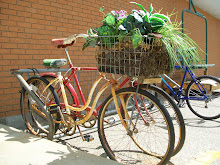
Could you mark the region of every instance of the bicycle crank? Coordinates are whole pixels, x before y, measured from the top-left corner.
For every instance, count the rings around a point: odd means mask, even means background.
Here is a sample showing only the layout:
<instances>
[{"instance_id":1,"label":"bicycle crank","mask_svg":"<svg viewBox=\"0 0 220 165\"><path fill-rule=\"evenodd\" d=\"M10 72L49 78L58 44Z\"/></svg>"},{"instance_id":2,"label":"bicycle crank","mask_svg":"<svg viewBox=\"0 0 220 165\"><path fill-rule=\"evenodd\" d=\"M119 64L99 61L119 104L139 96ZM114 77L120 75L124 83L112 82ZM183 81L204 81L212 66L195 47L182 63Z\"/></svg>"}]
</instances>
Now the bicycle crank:
<instances>
[{"instance_id":1,"label":"bicycle crank","mask_svg":"<svg viewBox=\"0 0 220 165\"><path fill-rule=\"evenodd\" d=\"M76 127L75 121L71 116L67 114L63 114L64 120L65 121L61 121L60 127L60 131L69 136L73 135L75 133Z\"/></svg>"}]
</instances>

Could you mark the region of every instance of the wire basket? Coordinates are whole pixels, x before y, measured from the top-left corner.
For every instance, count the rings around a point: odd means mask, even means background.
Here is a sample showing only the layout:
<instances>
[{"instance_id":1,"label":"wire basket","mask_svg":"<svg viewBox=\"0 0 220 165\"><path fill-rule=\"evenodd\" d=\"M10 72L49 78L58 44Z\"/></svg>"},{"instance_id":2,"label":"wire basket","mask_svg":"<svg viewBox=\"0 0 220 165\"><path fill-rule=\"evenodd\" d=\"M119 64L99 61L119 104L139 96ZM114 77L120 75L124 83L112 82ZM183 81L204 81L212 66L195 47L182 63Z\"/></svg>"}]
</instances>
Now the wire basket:
<instances>
[{"instance_id":1,"label":"wire basket","mask_svg":"<svg viewBox=\"0 0 220 165\"><path fill-rule=\"evenodd\" d=\"M102 72L111 73L115 74L126 75L130 77L143 77L145 78L154 77L157 75L169 72L170 68L170 63L169 56L166 49L159 39L153 37L149 37L143 36L141 44L136 48L134 49L132 44L131 37L128 36L119 41L118 36L99 36L98 42L97 53L97 66L99 71Z\"/></svg>"}]
</instances>

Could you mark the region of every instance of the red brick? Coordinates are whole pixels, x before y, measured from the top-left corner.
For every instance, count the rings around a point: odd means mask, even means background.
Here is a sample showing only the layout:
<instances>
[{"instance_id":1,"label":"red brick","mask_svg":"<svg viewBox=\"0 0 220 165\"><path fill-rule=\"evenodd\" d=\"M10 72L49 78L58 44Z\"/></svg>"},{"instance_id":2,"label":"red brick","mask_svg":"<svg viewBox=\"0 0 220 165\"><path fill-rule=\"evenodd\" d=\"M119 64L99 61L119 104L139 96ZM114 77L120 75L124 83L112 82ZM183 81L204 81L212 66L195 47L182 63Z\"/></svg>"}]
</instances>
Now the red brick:
<instances>
[{"instance_id":1,"label":"red brick","mask_svg":"<svg viewBox=\"0 0 220 165\"><path fill-rule=\"evenodd\" d=\"M0 52L0 54L10 54L10 49L3 49L3 45L2 48ZM16 47L17 47L17 46L16 45Z\"/></svg>"},{"instance_id":2,"label":"red brick","mask_svg":"<svg viewBox=\"0 0 220 165\"><path fill-rule=\"evenodd\" d=\"M18 55L3 55L3 59L11 60L18 59Z\"/></svg>"},{"instance_id":3,"label":"red brick","mask_svg":"<svg viewBox=\"0 0 220 165\"><path fill-rule=\"evenodd\" d=\"M21 6L32 7L31 5L34 5L32 3L25 1L21 0L17 0L17 5Z\"/></svg>"},{"instance_id":4,"label":"red brick","mask_svg":"<svg viewBox=\"0 0 220 165\"><path fill-rule=\"evenodd\" d=\"M19 111L19 107L15 112L15 110L7 112L6 111L6 116L12 116L21 114L20 109Z\"/></svg>"},{"instance_id":5,"label":"red brick","mask_svg":"<svg viewBox=\"0 0 220 165\"><path fill-rule=\"evenodd\" d=\"M52 16L45 16L45 20L52 21L50 22L56 21L56 17Z\"/></svg>"},{"instance_id":6,"label":"red brick","mask_svg":"<svg viewBox=\"0 0 220 165\"><path fill-rule=\"evenodd\" d=\"M17 11L17 16L21 16L26 18L30 18L31 17L31 13L23 11Z\"/></svg>"},{"instance_id":7,"label":"red brick","mask_svg":"<svg viewBox=\"0 0 220 165\"><path fill-rule=\"evenodd\" d=\"M44 29L44 25L36 24L32 24L32 28L35 29Z\"/></svg>"},{"instance_id":8,"label":"red brick","mask_svg":"<svg viewBox=\"0 0 220 165\"><path fill-rule=\"evenodd\" d=\"M10 65L11 63L11 61L7 60L5 60L1 59L0 61L0 65L3 65L1 66L6 65ZM0 72L0 74L4 74L4 72ZM8 75L8 72L7 73Z\"/></svg>"},{"instance_id":9,"label":"red brick","mask_svg":"<svg viewBox=\"0 0 220 165\"><path fill-rule=\"evenodd\" d=\"M68 3L68 1L64 0L57 0L57 3L60 4L64 4L65 7ZM79 2L79 1L78 0L78 2Z\"/></svg>"},{"instance_id":10,"label":"red brick","mask_svg":"<svg viewBox=\"0 0 220 165\"><path fill-rule=\"evenodd\" d=\"M44 5L32 3L31 7L33 8L40 9L45 9Z\"/></svg>"},{"instance_id":11,"label":"red brick","mask_svg":"<svg viewBox=\"0 0 220 165\"><path fill-rule=\"evenodd\" d=\"M31 28L31 23L19 22L17 22L17 26L20 27Z\"/></svg>"},{"instance_id":12,"label":"red brick","mask_svg":"<svg viewBox=\"0 0 220 165\"><path fill-rule=\"evenodd\" d=\"M9 8L9 4L7 3L0 2L1 9L2 8L7 8L5 9Z\"/></svg>"},{"instance_id":13,"label":"red brick","mask_svg":"<svg viewBox=\"0 0 220 165\"><path fill-rule=\"evenodd\" d=\"M16 54L17 55L21 54L25 54L25 50L23 49L11 49L11 54Z\"/></svg>"},{"instance_id":14,"label":"red brick","mask_svg":"<svg viewBox=\"0 0 220 165\"><path fill-rule=\"evenodd\" d=\"M56 3L58 2L51 2L51 4L50 5L56 8L57 10L57 8L61 8L62 6L63 5Z\"/></svg>"},{"instance_id":15,"label":"red brick","mask_svg":"<svg viewBox=\"0 0 220 165\"><path fill-rule=\"evenodd\" d=\"M33 13L37 13L37 9L31 8L29 7L25 7L24 10L26 12Z\"/></svg>"},{"instance_id":16,"label":"red brick","mask_svg":"<svg viewBox=\"0 0 220 165\"><path fill-rule=\"evenodd\" d=\"M1 11L2 14L15 15L18 13L14 10L2 8Z\"/></svg>"},{"instance_id":17,"label":"red brick","mask_svg":"<svg viewBox=\"0 0 220 165\"><path fill-rule=\"evenodd\" d=\"M28 23L38 23L38 20L37 19L29 18L25 18L25 22Z\"/></svg>"},{"instance_id":18,"label":"red brick","mask_svg":"<svg viewBox=\"0 0 220 165\"><path fill-rule=\"evenodd\" d=\"M24 11L24 7L22 6L18 6L17 4L15 5L16 4L11 4L10 3L9 8L16 11Z\"/></svg>"},{"instance_id":19,"label":"red brick","mask_svg":"<svg viewBox=\"0 0 220 165\"><path fill-rule=\"evenodd\" d=\"M0 112L0 118L2 118L6 117L5 114L5 112Z\"/></svg>"},{"instance_id":20,"label":"red brick","mask_svg":"<svg viewBox=\"0 0 220 165\"><path fill-rule=\"evenodd\" d=\"M22 55L21 57L21 55L17 58L20 59L24 60L29 59L33 59L33 56L31 54L27 54L26 52L26 55ZM29 67L24 67L27 68ZM26 51L27 53L27 50Z\"/></svg>"},{"instance_id":21,"label":"red brick","mask_svg":"<svg viewBox=\"0 0 220 165\"><path fill-rule=\"evenodd\" d=\"M45 26L45 30L51 30L49 31L54 30L55 31L57 29L56 26Z\"/></svg>"},{"instance_id":22,"label":"red brick","mask_svg":"<svg viewBox=\"0 0 220 165\"><path fill-rule=\"evenodd\" d=\"M9 31L16 32L24 32L24 28L18 27L9 27Z\"/></svg>"},{"instance_id":23,"label":"red brick","mask_svg":"<svg viewBox=\"0 0 220 165\"><path fill-rule=\"evenodd\" d=\"M33 34L32 33L32 38L37 39L45 39L45 35ZM32 48L34 48L33 46Z\"/></svg>"},{"instance_id":24,"label":"red brick","mask_svg":"<svg viewBox=\"0 0 220 165\"><path fill-rule=\"evenodd\" d=\"M0 20L9 20L9 16L4 14L0 14Z\"/></svg>"},{"instance_id":25,"label":"red brick","mask_svg":"<svg viewBox=\"0 0 220 165\"><path fill-rule=\"evenodd\" d=\"M41 19L41 20L45 19L45 16L41 14L32 14L32 18L37 19Z\"/></svg>"},{"instance_id":26,"label":"red brick","mask_svg":"<svg viewBox=\"0 0 220 165\"><path fill-rule=\"evenodd\" d=\"M20 39L27 38L31 38L33 36L31 34L23 33L18 33L18 38ZM24 40L24 42L25 42L25 41ZM19 43L20 43L20 42L19 41Z\"/></svg>"},{"instance_id":27,"label":"red brick","mask_svg":"<svg viewBox=\"0 0 220 165\"><path fill-rule=\"evenodd\" d=\"M47 10L52 12L52 13L57 11L57 8L51 6L47 6Z\"/></svg>"},{"instance_id":28,"label":"red brick","mask_svg":"<svg viewBox=\"0 0 220 165\"><path fill-rule=\"evenodd\" d=\"M39 54L39 50L26 50L26 54L28 55L33 54Z\"/></svg>"},{"instance_id":29,"label":"red brick","mask_svg":"<svg viewBox=\"0 0 220 165\"><path fill-rule=\"evenodd\" d=\"M16 26L16 22L7 20L1 20L1 25L2 25L5 26L3 25L10 26Z\"/></svg>"},{"instance_id":30,"label":"red brick","mask_svg":"<svg viewBox=\"0 0 220 165\"><path fill-rule=\"evenodd\" d=\"M68 14L68 10L66 10L62 8L58 8L57 11L58 12L64 14Z\"/></svg>"},{"instance_id":31,"label":"red brick","mask_svg":"<svg viewBox=\"0 0 220 165\"><path fill-rule=\"evenodd\" d=\"M43 5L46 6L50 6L50 2L47 0L38 0L38 3ZM46 7L45 6L45 8L46 8Z\"/></svg>"},{"instance_id":32,"label":"red brick","mask_svg":"<svg viewBox=\"0 0 220 165\"><path fill-rule=\"evenodd\" d=\"M42 68L42 59L46 58L56 58L65 57L65 52L61 49L51 46L51 38L65 37L77 33L85 33L91 27L98 27L100 22L103 18L103 15L99 12L99 8L105 4L105 13L115 10L126 9L128 12L137 6L124 1L105 1L105 2L93 0L84 1L82 0L76 1L54 0L24 0L1 0L0 4L1 8L0 19L1 20L0 29L1 42L0 43L0 76L5 76L1 82L5 82L7 85L11 83L13 91L6 91L0 90L1 97L10 95L17 100L19 96L20 85L14 77L7 78L7 73L10 68L22 68L33 67ZM216 55L220 54L218 47L218 39L215 37L220 35L217 25L220 21L199 9L196 10L206 16L209 22L209 58L208 56L209 62L215 63L217 66L209 69L210 73L219 76L219 71L220 61ZM94 56L95 48L88 48L85 52L81 52L82 45L85 40L78 40L74 47L69 47L70 52L74 65L79 66L96 66L96 62ZM202 21L196 17L187 15L186 19L186 28L192 33L191 37L204 49L205 45L204 44L204 21ZM154 9L158 11L163 7L163 12L172 12L173 8L181 14L182 8L188 8L188 1L178 1L170 0L166 1L150 0L144 3L140 2L147 10L152 2L154 5ZM16 112L19 102L6 101L6 98L3 104L1 101L0 110L4 105L4 113L0 113L5 117L5 112L16 111L11 113L7 113L7 115L12 115ZM82 75L80 80L86 80L84 75ZM182 20L180 14L177 19L178 21ZM82 82L82 88L88 84ZM202 71L197 71L196 74L201 74ZM5 88L11 88L10 85ZM171 19L174 20L175 16ZM177 77L179 74L177 71Z\"/></svg>"},{"instance_id":33,"label":"red brick","mask_svg":"<svg viewBox=\"0 0 220 165\"><path fill-rule=\"evenodd\" d=\"M23 17L13 16L9 16L9 20L11 21L22 22L24 21L24 18Z\"/></svg>"},{"instance_id":34,"label":"red brick","mask_svg":"<svg viewBox=\"0 0 220 165\"><path fill-rule=\"evenodd\" d=\"M12 59L11 64L12 66L17 65L24 65L25 63L25 61L23 60L15 60L17 61L13 60Z\"/></svg>"},{"instance_id":35,"label":"red brick","mask_svg":"<svg viewBox=\"0 0 220 165\"><path fill-rule=\"evenodd\" d=\"M3 48L1 51L5 53L4 54L9 52L9 50L4 49L5 48L10 48L8 49L17 48L17 43L6 43L2 45L2 49ZM11 54L11 51L10 52Z\"/></svg>"},{"instance_id":36,"label":"red brick","mask_svg":"<svg viewBox=\"0 0 220 165\"><path fill-rule=\"evenodd\" d=\"M47 10L38 10L38 13L44 15L51 15L51 12Z\"/></svg>"},{"instance_id":37,"label":"red brick","mask_svg":"<svg viewBox=\"0 0 220 165\"><path fill-rule=\"evenodd\" d=\"M39 34L43 34L48 35L50 34L50 31L46 30L41 30L43 29L39 30Z\"/></svg>"},{"instance_id":38,"label":"red brick","mask_svg":"<svg viewBox=\"0 0 220 165\"><path fill-rule=\"evenodd\" d=\"M25 33L29 33L38 34L39 32L39 30L38 29L26 28L25 29Z\"/></svg>"}]
</instances>

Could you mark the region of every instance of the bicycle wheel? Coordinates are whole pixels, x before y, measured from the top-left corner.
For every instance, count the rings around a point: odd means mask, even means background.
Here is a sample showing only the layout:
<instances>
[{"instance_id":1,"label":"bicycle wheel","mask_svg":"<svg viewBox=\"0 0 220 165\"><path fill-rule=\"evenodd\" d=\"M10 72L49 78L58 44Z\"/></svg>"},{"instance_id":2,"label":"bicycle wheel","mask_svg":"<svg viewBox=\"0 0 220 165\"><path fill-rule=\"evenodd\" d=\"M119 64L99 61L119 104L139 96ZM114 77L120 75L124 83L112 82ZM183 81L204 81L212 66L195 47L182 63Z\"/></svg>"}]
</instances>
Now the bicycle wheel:
<instances>
[{"instance_id":1,"label":"bicycle wheel","mask_svg":"<svg viewBox=\"0 0 220 165\"><path fill-rule=\"evenodd\" d=\"M176 155L182 148L184 144L185 140L185 125L183 117L179 108L173 100L171 96L167 94L164 90L154 85L142 84L144 85L140 85L140 88L146 90L158 98L160 101L166 108L168 112L171 117L174 126L175 136L175 142L173 155Z\"/></svg>"},{"instance_id":2,"label":"bicycle wheel","mask_svg":"<svg viewBox=\"0 0 220 165\"><path fill-rule=\"evenodd\" d=\"M70 90L66 84L64 84L64 87L67 99L68 99L68 103L69 105L73 105L75 103L74 100L74 99L70 91ZM63 97L61 96L62 94L59 86L57 85L58 86L54 86L54 84L52 84L55 89L60 100L60 105L62 110L63 109L65 108L64 105ZM50 75L45 75L41 76L43 77L49 81L50 83L50 81L55 79L57 77Z\"/></svg>"},{"instance_id":3,"label":"bicycle wheel","mask_svg":"<svg viewBox=\"0 0 220 165\"><path fill-rule=\"evenodd\" d=\"M186 92L186 97L188 98L186 101L188 106L193 113L199 117L206 120L216 119L220 117L220 110L219 112L220 106L220 81L218 78L211 76L200 76L201 77L198 77L196 83L192 80L188 86Z\"/></svg>"},{"instance_id":4,"label":"bicycle wheel","mask_svg":"<svg viewBox=\"0 0 220 165\"><path fill-rule=\"evenodd\" d=\"M45 137L48 135L49 131L49 126L48 122L50 119L48 119L46 115L42 110L40 107L27 92L23 92L22 94L23 100L21 98L21 109L22 115L25 121L25 123L29 131L33 134L41 137ZM59 105L59 99L53 87L51 85L44 93L43 91L45 88L49 83L47 80L39 76L33 76L27 80L27 82L32 88L32 89L35 93L45 105L47 107L50 105L55 104ZM52 115L50 115L50 116L51 120L55 119L56 120L60 120L60 116L58 112L57 112ZM59 128L59 124L57 122L55 125L55 133L58 128Z\"/></svg>"},{"instance_id":5,"label":"bicycle wheel","mask_svg":"<svg viewBox=\"0 0 220 165\"><path fill-rule=\"evenodd\" d=\"M124 120L128 126L130 132L128 133L122 123L117 113L112 95L109 96L104 102L100 111L98 119L98 131L100 140L103 147L105 151L109 158L125 164L164 164L169 160L173 153L173 149L175 141L175 137L173 125L169 115L167 111L164 106L160 104L159 100L147 91L140 89L139 90L136 95L136 88L123 88L115 92L116 94L119 106L120 108L120 101L119 96L125 96L126 106L128 110L128 115L133 123L131 126L129 123L128 118L124 118ZM154 104L153 108L149 108L148 112L141 116L138 109L143 109L141 108L148 104ZM135 99L134 95L139 100L141 97L144 101L144 105L142 104L143 102L138 102L138 107L135 103Z\"/></svg>"}]
</instances>

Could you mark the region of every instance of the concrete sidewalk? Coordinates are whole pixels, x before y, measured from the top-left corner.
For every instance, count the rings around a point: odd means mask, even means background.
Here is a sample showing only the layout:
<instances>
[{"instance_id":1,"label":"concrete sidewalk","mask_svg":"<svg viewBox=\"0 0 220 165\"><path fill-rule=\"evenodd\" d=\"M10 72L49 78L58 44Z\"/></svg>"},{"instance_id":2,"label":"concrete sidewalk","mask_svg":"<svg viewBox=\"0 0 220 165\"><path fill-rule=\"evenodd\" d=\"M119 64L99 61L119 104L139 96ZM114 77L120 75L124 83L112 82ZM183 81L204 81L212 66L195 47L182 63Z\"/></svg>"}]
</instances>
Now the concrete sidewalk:
<instances>
[{"instance_id":1,"label":"concrete sidewalk","mask_svg":"<svg viewBox=\"0 0 220 165\"><path fill-rule=\"evenodd\" d=\"M81 151L75 150L68 146L56 143L57 142L50 141L46 139L40 138L24 132L15 128L0 124L0 165L31 165L29 164L36 165L42 165L46 164L55 165L63 164L68 165L87 165L85 164L94 165L120 165L117 162L90 154Z\"/></svg>"}]
</instances>

